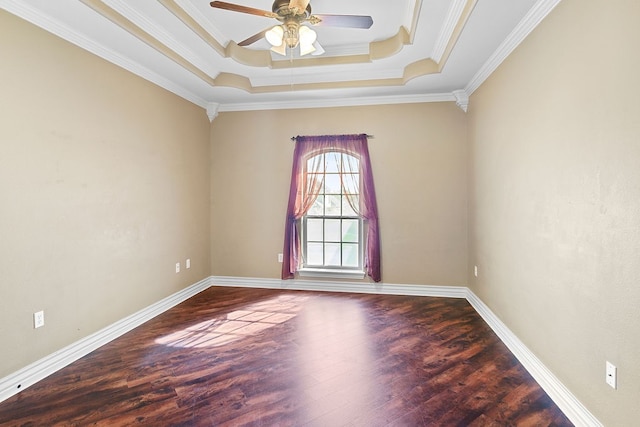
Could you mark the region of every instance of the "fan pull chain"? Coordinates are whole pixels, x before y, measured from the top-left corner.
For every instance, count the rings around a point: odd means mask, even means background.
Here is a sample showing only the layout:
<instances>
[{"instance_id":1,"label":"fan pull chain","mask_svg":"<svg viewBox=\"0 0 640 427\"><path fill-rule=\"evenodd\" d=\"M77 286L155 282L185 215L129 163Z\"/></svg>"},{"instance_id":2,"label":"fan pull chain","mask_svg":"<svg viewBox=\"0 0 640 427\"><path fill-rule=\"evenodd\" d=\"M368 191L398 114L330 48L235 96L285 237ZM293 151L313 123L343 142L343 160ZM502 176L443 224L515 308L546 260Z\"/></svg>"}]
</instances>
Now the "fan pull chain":
<instances>
[{"instance_id":1,"label":"fan pull chain","mask_svg":"<svg viewBox=\"0 0 640 427\"><path fill-rule=\"evenodd\" d=\"M294 75L293 73L294 63L293 59L294 55L294 49L290 48L289 50L290 54L290 89L293 93L294 89L294 80L293 82Z\"/></svg>"}]
</instances>

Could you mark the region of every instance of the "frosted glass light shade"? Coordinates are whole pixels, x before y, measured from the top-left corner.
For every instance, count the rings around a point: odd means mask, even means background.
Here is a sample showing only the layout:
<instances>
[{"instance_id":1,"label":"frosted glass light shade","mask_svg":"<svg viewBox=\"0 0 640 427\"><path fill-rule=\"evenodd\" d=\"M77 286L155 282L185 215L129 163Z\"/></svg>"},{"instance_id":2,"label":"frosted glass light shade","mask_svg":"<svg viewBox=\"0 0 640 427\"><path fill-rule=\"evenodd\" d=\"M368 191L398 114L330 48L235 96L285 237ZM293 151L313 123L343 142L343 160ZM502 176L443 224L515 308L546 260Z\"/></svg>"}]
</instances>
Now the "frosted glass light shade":
<instances>
[{"instance_id":1,"label":"frosted glass light shade","mask_svg":"<svg viewBox=\"0 0 640 427\"><path fill-rule=\"evenodd\" d=\"M282 45L283 41L283 37L284 31L282 27L278 25L273 27L273 28L265 33L265 37L269 43L273 46L277 47Z\"/></svg>"},{"instance_id":2,"label":"frosted glass light shade","mask_svg":"<svg viewBox=\"0 0 640 427\"><path fill-rule=\"evenodd\" d=\"M303 56L316 51L316 49L313 44L306 44L301 41L300 44L300 55Z\"/></svg>"},{"instance_id":3,"label":"frosted glass light shade","mask_svg":"<svg viewBox=\"0 0 640 427\"><path fill-rule=\"evenodd\" d=\"M315 31L306 26L300 26L299 31L299 39L301 44L308 45L312 45L316 41L317 35Z\"/></svg>"},{"instance_id":4,"label":"frosted glass light shade","mask_svg":"<svg viewBox=\"0 0 640 427\"><path fill-rule=\"evenodd\" d=\"M283 43L279 46L273 46L270 50L280 55L285 56L286 56L286 45L287 44Z\"/></svg>"}]
</instances>

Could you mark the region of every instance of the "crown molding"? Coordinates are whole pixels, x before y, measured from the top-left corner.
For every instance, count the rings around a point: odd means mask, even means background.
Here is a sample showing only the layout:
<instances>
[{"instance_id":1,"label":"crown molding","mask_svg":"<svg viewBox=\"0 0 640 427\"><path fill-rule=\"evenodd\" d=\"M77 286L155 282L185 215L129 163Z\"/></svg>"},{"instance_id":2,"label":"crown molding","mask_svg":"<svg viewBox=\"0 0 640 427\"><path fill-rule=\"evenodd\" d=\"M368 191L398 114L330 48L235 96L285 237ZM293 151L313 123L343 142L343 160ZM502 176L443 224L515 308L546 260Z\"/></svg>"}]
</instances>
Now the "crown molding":
<instances>
[{"instance_id":1,"label":"crown molding","mask_svg":"<svg viewBox=\"0 0 640 427\"><path fill-rule=\"evenodd\" d=\"M194 6L192 2L186 0L161 0L162 4L164 1L165 7L171 1L175 3L187 13L193 19L209 33L214 38L223 45L225 45L231 41L201 13L199 9ZM167 7L170 11L173 9Z\"/></svg>"},{"instance_id":2,"label":"crown molding","mask_svg":"<svg viewBox=\"0 0 640 427\"><path fill-rule=\"evenodd\" d=\"M330 46L324 47L323 45L324 53L320 56L325 57L357 56L364 55L368 56L370 53L370 43L360 43L358 44L354 44L339 46ZM290 61L287 59L283 60L282 57L272 52L273 61L274 63L280 61Z\"/></svg>"},{"instance_id":3,"label":"crown molding","mask_svg":"<svg viewBox=\"0 0 640 427\"><path fill-rule=\"evenodd\" d=\"M288 109L301 108L316 108L350 106L358 106L434 102L450 102L456 100L455 96L449 93L418 95L384 96L378 97L322 99L311 99L299 101L290 101L259 103L220 104L206 100L164 78L124 56L120 55L89 39L80 35L65 25L38 12L27 4L14 0L0 0L0 7L21 18L124 69L161 87L205 109L211 122L219 112Z\"/></svg>"},{"instance_id":4,"label":"crown molding","mask_svg":"<svg viewBox=\"0 0 640 427\"><path fill-rule=\"evenodd\" d=\"M206 65L180 44L174 41L172 37L165 33L135 11L128 4L123 4L118 0L77 0L80 2L134 37L185 70L190 72L201 80L211 86L215 86L212 70L205 71ZM200 61L200 65L195 64Z\"/></svg>"},{"instance_id":5,"label":"crown molding","mask_svg":"<svg viewBox=\"0 0 640 427\"><path fill-rule=\"evenodd\" d=\"M216 118L219 112L220 104L212 102L210 102L209 104L208 102L206 109L207 115L211 123Z\"/></svg>"},{"instance_id":6,"label":"crown molding","mask_svg":"<svg viewBox=\"0 0 640 427\"><path fill-rule=\"evenodd\" d=\"M450 5L447 17L442 26L438 35L431 57L436 63L440 62L443 56L455 29L465 9L468 0L453 0Z\"/></svg>"},{"instance_id":7,"label":"crown molding","mask_svg":"<svg viewBox=\"0 0 640 427\"><path fill-rule=\"evenodd\" d=\"M288 101L257 103L245 103L221 104L219 110L221 112L229 112L263 110L297 109L308 108L325 108L334 107L359 106L416 103L441 102L449 102L456 101L455 95L448 93L441 94L410 95L390 96L341 98L315 99L300 101Z\"/></svg>"},{"instance_id":8,"label":"crown molding","mask_svg":"<svg viewBox=\"0 0 640 427\"><path fill-rule=\"evenodd\" d=\"M218 70L212 68L210 63L206 61L186 46L177 40L163 29L154 24L132 7L130 3L122 0L81 0L92 5L96 3L102 3L126 19L140 30L148 34L163 47L177 54L190 64L209 75L214 75L218 73ZM145 41L143 38L138 37L134 30L124 27L118 22L113 22L128 31L139 39ZM103 14L105 18L109 19L109 15ZM103 13L99 9L98 13ZM158 49L163 54L162 50Z\"/></svg>"},{"instance_id":9,"label":"crown molding","mask_svg":"<svg viewBox=\"0 0 640 427\"><path fill-rule=\"evenodd\" d=\"M409 34L409 41L412 45L415 35L422 5L422 0L415 0L410 3L405 12L404 25L407 30Z\"/></svg>"},{"instance_id":10,"label":"crown molding","mask_svg":"<svg viewBox=\"0 0 640 427\"><path fill-rule=\"evenodd\" d=\"M466 113L468 108L469 100L469 96L465 90L455 90L457 91L453 91L453 95L456 99L456 103L459 108L460 108Z\"/></svg>"},{"instance_id":11,"label":"crown molding","mask_svg":"<svg viewBox=\"0 0 640 427\"><path fill-rule=\"evenodd\" d=\"M43 15L28 5L17 0L0 0L0 7L32 24L53 34L89 52L169 91L205 109L208 102L201 97L189 91L136 62L109 49L79 34L59 21Z\"/></svg>"},{"instance_id":12,"label":"crown molding","mask_svg":"<svg viewBox=\"0 0 640 427\"><path fill-rule=\"evenodd\" d=\"M261 88L267 88L271 86L298 86L306 84L312 85L321 84L327 84L360 81L404 79L404 69L387 69L375 70L368 72L365 77L361 71L356 69L354 70L348 67L344 67L330 73L326 73L319 79L318 72L311 69L308 70L300 69L295 72L288 73L282 72L277 75L262 77L250 78L252 88L256 89Z\"/></svg>"},{"instance_id":13,"label":"crown molding","mask_svg":"<svg viewBox=\"0 0 640 427\"><path fill-rule=\"evenodd\" d=\"M529 11L516 27L501 44L470 81L465 88L466 94L471 95L479 87L536 27L562 0L539 0Z\"/></svg>"},{"instance_id":14,"label":"crown molding","mask_svg":"<svg viewBox=\"0 0 640 427\"><path fill-rule=\"evenodd\" d=\"M334 98L320 99L311 97L307 100L225 104L221 103L216 109L211 105L218 105L215 99L205 99L201 96L141 65L133 59L120 54L82 35L62 22L43 14L28 3L17 0L0 0L1 8L31 23L150 82L205 109L210 120L214 119L219 111L236 111L334 107L433 102L456 102L459 107L466 111L470 96L556 6L562 0L539 0L463 89L448 93L417 95L398 95L356 98ZM184 61L195 62L204 69L208 67L196 60L198 56L183 46L176 46L173 40L169 40L161 34L130 13L132 10L129 5L121 0L105 0L104 5L108 7L115 7L143 31L151 31L152 37L161 39L164 45L181 52L181 56L189 58ZM455 0L451 7L450 14L455 16L456 5L465 4L464 0ZM160 0L164 3L185 4L183 0ZM407 81L423 73L415 71L413 67ZM422 3L416 0L416 7ZM225 86L223 83L214 86ZM453 20L450 16L448 22Z\"/></svg>"}]
</instances>

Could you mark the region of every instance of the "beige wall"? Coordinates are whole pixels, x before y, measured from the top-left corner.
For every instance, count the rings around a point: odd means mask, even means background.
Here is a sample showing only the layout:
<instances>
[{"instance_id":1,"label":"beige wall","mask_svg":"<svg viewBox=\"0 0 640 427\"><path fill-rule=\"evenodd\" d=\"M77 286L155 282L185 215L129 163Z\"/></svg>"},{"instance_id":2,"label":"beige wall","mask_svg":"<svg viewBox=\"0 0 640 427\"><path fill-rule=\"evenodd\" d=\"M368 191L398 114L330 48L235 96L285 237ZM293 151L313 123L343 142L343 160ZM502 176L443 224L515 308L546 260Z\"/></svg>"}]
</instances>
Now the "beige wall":
<instances>
[{"instance_id":1,"label":"beige wall","mask_svg":"<svg viewBox=\"0 0 640 427\"><path fill-rule=\"evenodd\" d=\"M471 288L606 426L637 426L640 415L640 113L638 76L640 72L640 5L637 1L564 0L471 98L469 118L470 161L470 271L477 263L480 277L469 274ZM618 366L619 384L617 391L605 384L605 360Z\"/></svg>"},{"instance_id":2,"label":"beige wall","mask_svg":"<svg viewBox=\"0 0 640 427\"><path fill-rule=\"evenodd\" d=\"M0 209L0 378L16 370L208 276L209 272L209 123L204 110L0 10ZM37 310L45 310L45 327L34 330L31 317ZM193 268L175 275L175 263L191 257Z\"/></svg>"},{"instance_id":3,"label":"beige wall","mask_svg":"<svg viewBox=\"0 0 640 427\"><path fill-rule=\"evenodd\" d=\"M370 133L376 136L370 144L381 218L383 281L388 284L468 285L605 425L634 425L639 418L640 336L640 173L638 52L640 6L633 1L564 0L472 97L467 117L452 103L221 113L210 128L202 109L0 11L0 81L2 85L0 117L0 378L211 274L221 276L277 278L293 149L289 138L296 134ZM619 389L613 391L604 382L604 360L609 360L619 367ZM45 309L46 327L33 330L32 312ZM191 257L193 269L175 275L174 263ZM479 278L473 278L472 265L479 265Z\"/></svg>"},{"instance_id":4,"label":"beige wall","mask_svg":"<svg viewBox=\"0 0 640 427\"><path fill-rule=\"evenodd\" d=\"M211 142L212 152L211 262L213 275L270 278L279 278L281 265L277 261L277 254L282 252L284 224L294 145L289 139L294 135L368 133L374 135L369 146L379 207L382 247L382 279L384 283L442 285L465 285L467 263L466 192L466 129L464 113L452 103L431 103L381 106L222 113L213 122Z\"/></svg>"}]
</instances>

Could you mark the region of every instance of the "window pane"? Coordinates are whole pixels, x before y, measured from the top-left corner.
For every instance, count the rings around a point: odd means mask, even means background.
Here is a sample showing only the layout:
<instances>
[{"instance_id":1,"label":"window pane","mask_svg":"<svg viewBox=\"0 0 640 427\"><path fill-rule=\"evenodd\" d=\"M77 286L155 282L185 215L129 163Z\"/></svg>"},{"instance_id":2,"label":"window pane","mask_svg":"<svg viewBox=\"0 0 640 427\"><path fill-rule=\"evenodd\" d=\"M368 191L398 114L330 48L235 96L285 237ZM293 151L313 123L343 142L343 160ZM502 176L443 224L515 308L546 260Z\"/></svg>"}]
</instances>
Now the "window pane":
<instances>
[{"instance_id":1,"label":"window pane","mask_svg":"<svg viewBox=\"0 0 640 427\"><path fill-rule=\"evenodd\" d=\"M341 223L341 219L325 219L325 242L340 242L341 233L340 229Z\"/></svg>"},{"instance_id":2,"label":"window pane","mask_svg":"<svg viewBox=\"0 0 640 427\"><path fill-rule=\"evenodd\" d=\"M308 243L307 250L307 260L306 258L307 265L319 266L323 265L323 243Z\"/></svg>"},{"instance_id":3,"label":"window pane","mask_svg":"<svg viewBox=\"0 0 640 427\"><path fill-rule=\"evenodd\" d=\"M347 196L342 196L342 216L357 216L357 214L352 208L347 197ZM352 202L356 204L356 207L359 202L359 200L358 196L349 196L351 198Z\"/></svg>"},{"instance_id":4,"label":"window pane","mask_svg":"<svg viewBox=\"0 0 640 427\"><path fill-rule=\"evenodd\" d=\"M324 215L324 197L323 195L319 195L310 209L307 214L313 216L320 216Z\"/></svg>"},{"instance_id":5,"label":"window pane","mask_svg":"<svg viewBox=\"0 0 640 427\"><path fill-rule=\"evenodd\" d=\"M359 220L353 219L354 220L349 219L345 219L342 223L342 242L358 242L359 234Z\"/></svg>"},{"instance_id":6,"label":"window pane","mask_svg":"<svg viewBox=\"0 0 640 427\"><path fill-rule=\"evenodd\" d=\"M307 176L307 183L305 183L305 190L304 188L305 193L309 191L309 190L313 191L315 189L309 189L308 187L313 181L321 183L320 184L318 190L317 188L318 193L323 193L324 191L324 174L318 174L308 173Z\"/></svg>"},{"instance_id":7,"label":"window pane","mask_svg":"<svg viewBox=\"0 0 640 427\"><path fill-rule=\"evenodd\" d=\"M325 177L325 194L341 194L341 183L339 174L327 174Z\"/></svg>"},{"instance_id":8,"label":"window pane","mask_svg":"<svg viewBox=\"0 0 640 427\"><path fill-rule=\"evenodd\" d=\"M341 264L340 250L341 246L340 243L325 243L325 265L330 266L340 266Z\"/></svg>"},{"instance_id":9,"label":"window pane","mask_svg":"<svg viewBox=\"0 0 640 427\"><path fill-rule=\"evenodd\" d=\"M342 243L343 257L343 266L348 267L358 267L359 262L358 261L359 257L358 244L356 243Z\"/></svg>"},{"instance_id":10,"label":"window pane","mask_svg":"<svg viewBox=\"0 0 640 427\"><path fill-rule=\"evenodd\" d=\"M343 155L343 172L348 173L358 173L359 171L359 161L356 157L348 155L344 154L346 155Z\"/></svg>"},{"instance_id":11,"label":"window pane","mask_svg":"<svg viewBox=\"0 0 640 427\"><path fill-rule=\"evenodd\" d=\"M334 152L329 152L331 153L326 153L325 157L326 159L326 171L327 173L332 172L336 173L339 172L340 153Z\"/></svg>"},{"instance_id":12,"label":"window pane","mask_svg":"<svg viewBox=\"0 0 640 427\"><path fill-rule=\"evenodd\" d=\"M308 241L323 241L323 219L311 219L310 217L307 221L307 226L306 235Z\"/></svg>"},{"instance_id":13,"label":"window pane","mask_svg":"<svg viewBox=\"0 0 640 427\"><path fill-rule=\"evenodd\" d=\"M307 161L307 170L308 172L312 172L323 173L324 171L324 159L323 155L319 155L311 158Z\"/></svg>"},{"instance_id":14,"label":"window pane","mask_svg":"<svg viewBox=\"0 0 640 427\"><path fill-rule=\"evenodd\" d=\"M343 192L347 194L359 194L360 178L360 174L343 174L344 191Z\"/></svg>"},{"instance_id":15,"label":"window pane","mask_svg":"<svg viewBox=\"0 0 640 427\"><path fill-rule=\"evenodd\" d=\"M341 195L326 195L325 198L325 215L330 216L341 216Z\"/></svg>"}]
</instances>

